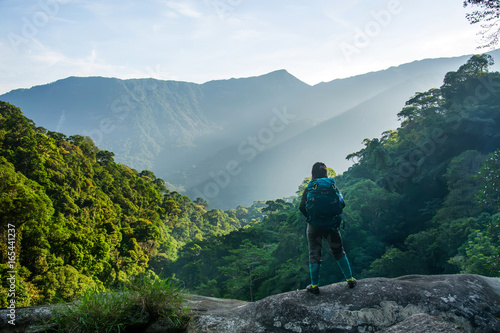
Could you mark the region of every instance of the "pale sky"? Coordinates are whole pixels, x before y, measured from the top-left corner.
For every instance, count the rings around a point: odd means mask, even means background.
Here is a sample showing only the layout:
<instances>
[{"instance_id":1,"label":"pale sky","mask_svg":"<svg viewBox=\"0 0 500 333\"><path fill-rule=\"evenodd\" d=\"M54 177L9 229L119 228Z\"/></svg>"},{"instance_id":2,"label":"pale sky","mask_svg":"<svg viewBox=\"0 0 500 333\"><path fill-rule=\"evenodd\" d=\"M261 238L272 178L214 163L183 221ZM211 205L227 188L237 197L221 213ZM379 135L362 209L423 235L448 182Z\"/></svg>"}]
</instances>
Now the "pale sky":
<instances>
[{"instance_id":1,"label":"pale sky","mask_svg":"<svg viewBox=\"0 0 500 333\"><path fill-rule=\"evenodd\" d=\"M0 94L19 88L48 83L71 76L100 76L123 78L152 78L202 83L212 80L256 76L280 69L284 69L310 85L379 70L426 58L451 57L484 52L477 49L479 26L469 24L465 17L467 9L463 8L463 0L314 0L309 2L294 0L101 0L0 0Z\"/></svg>"}]
</instances>

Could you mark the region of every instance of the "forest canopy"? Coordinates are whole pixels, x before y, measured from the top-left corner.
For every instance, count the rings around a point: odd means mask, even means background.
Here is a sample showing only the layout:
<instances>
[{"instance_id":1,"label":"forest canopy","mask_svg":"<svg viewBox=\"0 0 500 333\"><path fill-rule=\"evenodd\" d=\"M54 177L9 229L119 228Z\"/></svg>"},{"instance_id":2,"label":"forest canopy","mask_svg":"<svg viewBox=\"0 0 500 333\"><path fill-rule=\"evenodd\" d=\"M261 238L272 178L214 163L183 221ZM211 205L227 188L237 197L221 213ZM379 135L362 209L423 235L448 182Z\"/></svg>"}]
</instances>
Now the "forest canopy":
<instances>
[{"instance_id":1,"label":"forest canopy","mask_svg":"<svg viewBox=\"0 0 500 333\"><path fill-rule=\"evenodd\" d=\"M90 138L78 135L67 137L63 133L52 132L39 127L23 115L20 109L0 101L0 189L1 259L0 270L2 277L1 305L6 307L9 264L8 252L15 252L17 306L39 304L71 299L89 288L102 290L128 281L139 274L147 272L161 275L166 264L177 259L179 250L186 242L224 234L239 228L260 215L257 209L209 210L202 201L192 201L187 197L167 189L163 180L146 170L140 172L114 162L114 153L98 149ZM15 243L8 243L8 226L15 226Z\"/></svg>"}]
</instances>

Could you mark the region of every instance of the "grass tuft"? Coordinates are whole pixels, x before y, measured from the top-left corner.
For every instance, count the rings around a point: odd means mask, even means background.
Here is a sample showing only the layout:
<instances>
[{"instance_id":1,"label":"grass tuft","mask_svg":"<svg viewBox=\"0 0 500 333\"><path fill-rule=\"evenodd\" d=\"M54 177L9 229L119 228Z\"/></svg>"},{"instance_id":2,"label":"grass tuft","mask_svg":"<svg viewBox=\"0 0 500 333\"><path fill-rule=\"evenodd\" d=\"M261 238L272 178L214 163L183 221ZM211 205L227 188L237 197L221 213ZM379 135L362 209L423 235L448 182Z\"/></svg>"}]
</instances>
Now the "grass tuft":
<instances>
[{"instance_id":1,"label":"grass tuft","mask_svg":"<svg viewBox=\"0 0 500 333\"><path fill-rule=\"evenodd\" d=\"M70 305L66 305L60 308L57 323L59 331L74 333L101 332L105 333L135 331L145 327L152 322L161 321L165 322L167 327L174 331L181 331L186 328L190 315L186 302L178 287L168 279L164 280L157 277L140 276L124 286L122 290L104 293L96 291L89 291L83 294L79 300Z\"/></svg>"}]
</instances>

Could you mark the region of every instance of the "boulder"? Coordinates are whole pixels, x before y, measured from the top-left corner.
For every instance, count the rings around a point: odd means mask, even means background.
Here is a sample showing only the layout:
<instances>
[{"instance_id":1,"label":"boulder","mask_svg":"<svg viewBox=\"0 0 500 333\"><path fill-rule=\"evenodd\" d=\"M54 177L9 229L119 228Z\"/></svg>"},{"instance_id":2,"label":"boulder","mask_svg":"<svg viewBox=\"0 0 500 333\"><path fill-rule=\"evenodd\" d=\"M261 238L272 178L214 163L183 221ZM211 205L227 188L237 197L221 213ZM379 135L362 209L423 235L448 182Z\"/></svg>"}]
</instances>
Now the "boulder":
<instances>
[{"instance_id":1,"label":"boulder","mask_svg":"<svg viewBox=\"0 0 500 333\"><path fill-rule=\"evenodd\" d=\"M253 303L244 303L232 300L218 300L220 307L214 307L211 298L206 303L200 298L190 300L194 314L188 328L188 333L228 332L234 333L241 332L369 332L404 333L431 332L500 332L500 279L488 278L476 275L450 275L428 276L413 275L396 278L373 278L360 280L354 289L349 289L345 282L320 287L320 294L316 295L300 290L271 296Z\"/></svg>"},{"instance_id":2,"label":"boulder","mask_svg":"<svg viewBox=\"0 0 500 333\"><path fill-rule=\"evenodd\" d=\"M191 295L186 296L193 314L187 329L188 333L216 333L301 332L357 332L409 333L468 332L487 333L500 332L500 279L473 275L443 275L429 276L413 275L396 278L374 278L359 280L355 289L349 289L345 282L320 287L320 294L316 295L300 290L271 296L256 302L248 302ZM46 325L54 315L53 306L16 309L16 328L7 323L7 310L0 310L0 332L25 332L50 331L52 327ZM161 332L172 332L168 322L157 321L145 324L141 331L146 333Z\"/></svg>"}]
</instances>

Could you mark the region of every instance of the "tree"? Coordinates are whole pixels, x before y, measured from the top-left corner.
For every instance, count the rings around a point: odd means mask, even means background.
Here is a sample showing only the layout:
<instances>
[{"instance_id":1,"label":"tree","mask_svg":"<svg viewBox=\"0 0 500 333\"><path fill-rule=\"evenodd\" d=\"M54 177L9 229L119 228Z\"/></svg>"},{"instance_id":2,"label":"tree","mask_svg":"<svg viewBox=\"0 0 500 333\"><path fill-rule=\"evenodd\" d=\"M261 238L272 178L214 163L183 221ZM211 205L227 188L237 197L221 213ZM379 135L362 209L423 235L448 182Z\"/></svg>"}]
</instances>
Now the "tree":
<instances>
[{"instance_id":1,"label":"tree","mask_svg":"<svg viewBox=\"0 0 500 333\"><path fill-rule=\"evenodd\" d=\"M96 155L97 160L103 164L106 164L114 162L114 160L113 158L114 154L115 153L103 150L102 151L98 151Z\"/></svg>"},{"instance_id":2,"label":"tree","mask_svg":"<svg viewBox=\"0 0 500 333\"><path fill-rule=\"evenodd\" d=\"M463 4L464 8L470 6L476 6L481 8L465 15L470 24L476 24L481 22L485 23L481 26L483 29L479 34L482 38L485 44L479 47L483 48L488 47L492 48L498 44L498 39L500 32L500 26L499 22L500 14L500 1L496 0L465 0Z\"/></svg>"},{"instance_id":3,"label":"tree","mask_svg":"<svg viewBox=\"0 0 500 333\"><path fill-rule=\"evenodd\" d=\"M494 60L492 56L488 54L476 54L471 57L464 65L460 66L457 72L463 81L467 80L468 78L481 76L489 72L489 68L494 64Z\"/></svg>"},{"instance_id":4,"label":"tree","mask_svg":"<svg viewBox=\"0 0 500 333\"><path fill-rule=\"evenodd\" d=\"M498 150L492 153L491 153L484 165L479 172L477 177L481 183L482 187L482 191L478 195L478 199L482 207L486 208L487 207L491 208L495 210L500 210L500 150Z\"/></svg>"},{"instance_id":5,"label":"tree","mask_svg":"<svg viewBox=\"0 0 500 333\"><path fill-rule=\"evenodd\" d=\"M252 244L247 238L238 249L230 250L231 255L224 257L225 262L229 264L225 267L221 267L221 269L227 276L231 278L227 283L228 287L234 291L243 290L248 290L250 297L250 301L254 302L254 291L256 282L266 277L269 271L268 265L272 260L269 249L263 248L265 247L260 248Z\"/></svg>"},{"instance_id":6,"label":"tree","mask_svg":"<svg viewBox=\"0 0 500 333\"><path fill-rule=\"evenodd\" d=\"M41 230L47 224L54 212L51 202L40 185L24 176L23 174L16 172L13 165L0 156L0 227L2 228L0 232L0 246L1 252L0 259L2 263L7 262L7 242L8 238L7 229L15 229L9 236L14 236L12 247L18 255L15 261L19 261L21 253L24 255L29 250L21 249L21 240L25 243L29 241L34 248L40 241L40 239L33 239L29 240L28 235L25 234L26 224L37 225Z\"/></svg>"},{"instance_id":7,"label":"tree","mask_svg":"<svg viewBox=\"0 0 500 333\"><path fill-rule=\"evenodd\" d=\"M477 196L479 203L483 208L488 209L497 214L492 217L491 220L484 224L486 230L485 234L478 232L475 240L470 242L467 251L467 255L474 253L478 258L483 259L481 262L483 268L489 267L488 271L494 276L500 275L500 237L499 233L500 221L500 214L497 213L500 211L500 149L490 154L483 166L477 175L481 188ZM484 274L481 270L478 274Z\"/></svg>"},{"instance_id":8,"label":"tree","mask_svg":"<svg viewBox=\"0 0 500 333\"><path fill-rule=\"evenodd\" d=\"M442 108L442 97L440 89L435 88L425 92L419 92L412 98L405 103L406 107L403 108L402 111L397 114L399 120L407 120L410 122L414 120L419 117L432 115L441 112Z\"/></svg>"},{"instance_id":9,"label":"tree","mask_svg":"<svg viewBox=\"0 0 500 333\"><path fill-rule=\"evenodd\" d=\"M193 201L196 205L198 205L202 206L206 209L209 205L207 201L200 197L199 197L197 198Z\"/></svg>"},{"instance_id":10,"label":"tree","mask_svg":"<svg viewBox=\"0 0 500 333\"><path fill-rule=\"evenodd\" d=\"M290 207L291 207L291 204L286 202L282 199L278 199L276 200L272 200L266 201L266 205L269 205L261 210L264 213L268 213L277 212L285 210Z\"/></svg>"},{"instance_id":11,"label":"tree","mask_svg":"<svg viewBox=\"0 0 500 333\"><path fill-rule=\"evenodd\" d=\"M497 241L486 234L476 229L469 237L471 239L464 245L465 249L465 255L458 255L450 259L449 263L459 266L461 270L460 273L469 274L477 274L487 276L497 277L500 272L500 253ZM498 219L496 225L498 228Z\"/></svg>"},{"instance_id":12,"label":"tree","mask_svg":"<svg viewBox=\"0 0 500 333\"><path fill-rule=\"evenodd\" d=\"M492 56L487 54L477 54L472 56L469 60L456 71L450 71L445 75L441 89L444 99L453 100L457 97L466 98L470 93L471 89L477 89L478 82L477 79L485 79L490 67L494 64L494 60ZM463 104L463 99L460 103Z\"/></svg>"},{"instance_id":13,"label":"tree","mask_svg":"<svg viewBox=\"0 0 500 333\"><path fill-rule=\"evenodd\" d=\"M92 278L80 273L77 269L69 265L66 265L55 268L43 275L36 276L34 280L38 285L42 286L41 291L45 299L45 302L50 302L64 300L74 300L79 295L88 290L103 290L102 286L94 282Z\"/></svg>"}]
</instances>

